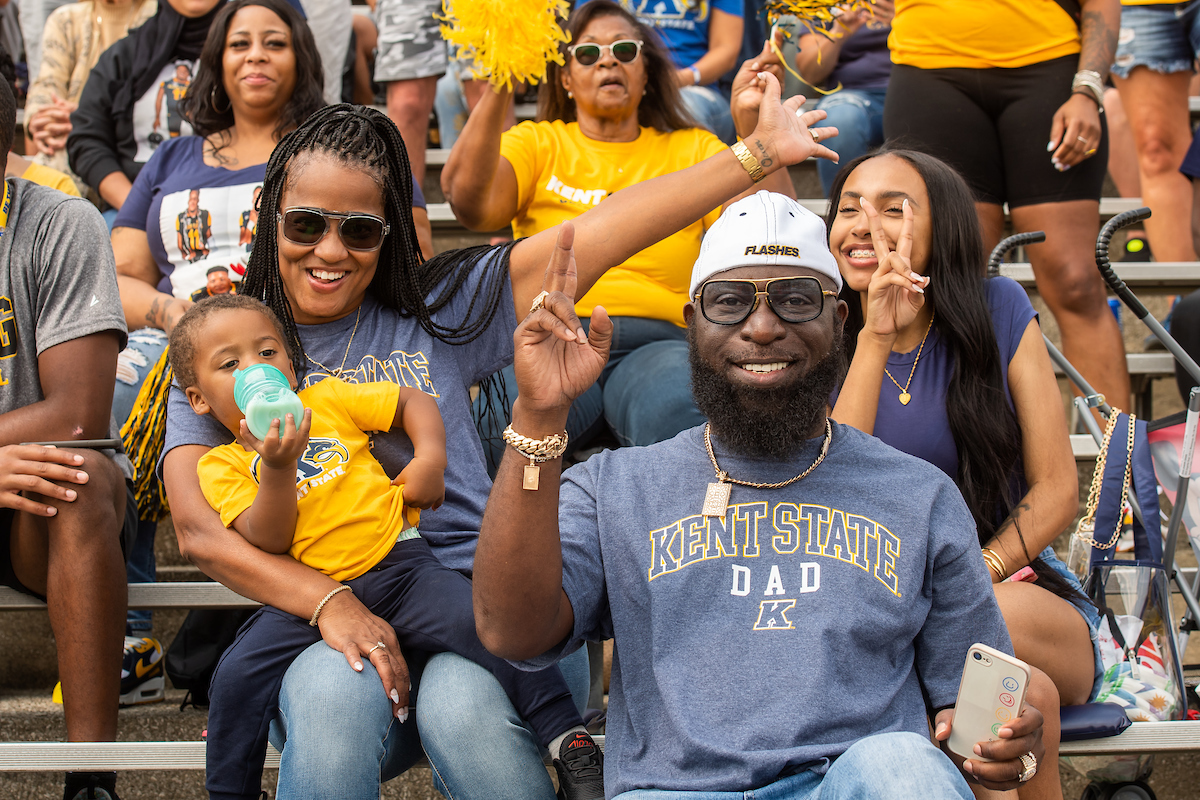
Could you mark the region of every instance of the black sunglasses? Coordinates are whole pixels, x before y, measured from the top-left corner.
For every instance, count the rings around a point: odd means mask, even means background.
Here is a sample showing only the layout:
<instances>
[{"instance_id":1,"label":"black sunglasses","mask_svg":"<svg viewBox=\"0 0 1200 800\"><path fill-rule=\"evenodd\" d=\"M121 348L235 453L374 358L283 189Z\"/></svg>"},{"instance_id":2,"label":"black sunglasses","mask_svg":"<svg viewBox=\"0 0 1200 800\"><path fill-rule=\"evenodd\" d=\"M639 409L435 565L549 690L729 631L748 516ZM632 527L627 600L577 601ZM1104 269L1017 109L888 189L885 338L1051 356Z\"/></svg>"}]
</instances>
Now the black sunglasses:
<instances>
[{"instance_id":1,"label":"black sunglasses","mask_svg":"<svg viewBox=\"0 0 1200 800\"><path fill-rule=\"evenodd\" d=\"M338 233L344 246L349 250L372 251L381 247L384 237L390 232L390 226L381 218L370 214L358 213L345 214L304 207L294 207L277 214L277 220L283 237L294 244L309 246L315 245L323 239L333 223L337 222Z\"/></svg>"},{"instance_id":2,"label":"black sunglasses","mask_svg":"<svg viewBox=\"0 0 1200 800\"><path fill-rule=\"evenodd\" d=\"M567 48L572 57L582 66L591 66L597 63L607 49L620 63L629 63L638 58L643 44L643 40L622 39L607 45L602 45L594 43L582 43L573 45Z\"/></svg>"},{"instance_id":3,"label":"black sunglasses","mask_svg":"<svg viewBox=\"0 0 1200 800\"><path fill-rule=\"evenodd\" d=\"M765 296L770 309L784 321L790 323L803 323L814 319L822 314L825 296L836 297L838 292L823 289L819 280L814 277L803 276L762 280L734 279L705 281L697 290L696 297L705 318L715 324L734 325L745 321L756 307L760 296ZM760 290L759 285L764 283L765 287Z\"/></svg>"}]
</instances>

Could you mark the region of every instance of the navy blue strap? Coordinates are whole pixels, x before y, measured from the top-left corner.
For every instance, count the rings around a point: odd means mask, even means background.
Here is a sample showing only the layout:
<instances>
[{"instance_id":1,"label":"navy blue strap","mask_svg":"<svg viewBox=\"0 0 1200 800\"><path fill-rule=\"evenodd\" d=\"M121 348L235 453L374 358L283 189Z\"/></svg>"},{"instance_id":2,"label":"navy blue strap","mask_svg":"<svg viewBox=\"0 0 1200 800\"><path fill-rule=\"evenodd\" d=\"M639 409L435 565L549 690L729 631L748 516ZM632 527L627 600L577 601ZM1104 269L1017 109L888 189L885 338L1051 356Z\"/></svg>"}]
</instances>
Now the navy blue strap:
<instances>
[{"instance_id":1,"label":"navy blue strap","mask_svg":"<svg viewBox=\"0 0 1200 800\"><path fill-rule=\"evenodd\" d=\"M1135 556L1140 561L1161 562L1162 549L1157 488L1145 422L1136 419L1131 467L1131 491L1138 501L1149 530L1134 518L1134 534ZM1129 416L1122 413L1115 424L1108 448L1101 491L1094 520L1093 539L1106 545L1112 538L1122 516L1121 500L1127 459L1129 430ZM1106 549L1093 547L1091 564L1116 558L1116 546Z\"/></svg>"}]
</instances>

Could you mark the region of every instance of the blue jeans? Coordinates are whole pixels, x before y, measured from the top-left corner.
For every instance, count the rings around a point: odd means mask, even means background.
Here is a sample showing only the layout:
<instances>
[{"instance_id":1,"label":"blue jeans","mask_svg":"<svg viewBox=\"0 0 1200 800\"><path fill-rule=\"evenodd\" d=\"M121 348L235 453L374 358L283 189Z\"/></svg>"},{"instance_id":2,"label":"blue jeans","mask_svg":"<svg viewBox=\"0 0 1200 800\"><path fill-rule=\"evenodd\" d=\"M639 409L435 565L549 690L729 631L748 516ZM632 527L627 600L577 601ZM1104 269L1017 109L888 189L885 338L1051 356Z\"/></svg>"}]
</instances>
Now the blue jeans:
<instances>
[{"instance_id":1,"label":"blue jeans","mask_svg":"<svg viewBox=\"0 0 1200 800\"><path fill-rule=\"evenodd\" d=\"M650 790L636 790L619 794L614 800L922 800L955 797L974 800L965 780L950 760L926 738L910 732L890 732L867 737L858 741L830 764L824 777L810 770L786 777L764 787L743 792L685 792Z\"/></svg>"},{"instance_id":2,"label":"blue jeans","mask_svg":"<svg viewBox=\"0 0 1200 800\"><path fill-rule=\"evenodd\" d=\"M608 424L621 446L644 446L669 439L682 431L705 422L692 399L685 329L666 321L635 317L613 317L613 337L609 360L598 381L572 404L566 428L570 441L568 455L583 447ZM506 416L517 396L515 374L511 366L500 371L505 395L501 396L497 385L489 397L480 396L476 403L476 417L490 471L493 475L505 448L501 437ZM581 320L587 329L590 320Z\"/></svg>"},{"instance_id":3,"label":"blue jeans","mask_svg":"<svg viewBox=\"0 0 1200 800\"><path fill-rule=\"evenodd\" d=\"M687 86L680 89L685 108L700 126L708 129L726 144L732 146L736 140L736 134L730 108L730 101L713 86Z\"/></svg>"},{"instance_id":4,"label":"blue jeans","mask_svg":"<svg viewBox=\"0 0 1200 800\"><path fill-rule=\"evenodd\" d=\"M828 195L839 169L850 161L881 145L884 141L883 126L883 112L887 88L875 89L845 89L824 97L817 103L817 109L826 111L828 117L817 125L838 127L838 135L822 142L840 156L840 162L836 164L826 159L817 159L818 172L824 193Z\"/></svg>"},{"instance_id":5,"label":"blue jeans","mask_svg":"<svg viewBox=\"0 0 1200 800\"><path fill-rule=\"evenodd\" d=\"M1116 77L1127 78L1135 67L1144 66L1153 71L1162 74L1190 71L1195 59L1200 53L1200 0L1183 3L1128 6L1122 7L1117 49L1111 71Z\"/></svg>"},{"instance_id":6,"label":"blue jeans","mask_svg":"<svg viewBox=\"0 0 1200 800\"><path fill-rule=\"evenodd\" d=\"M476 635L470 580L440 563L425 540L419 537L399 541L380 563L365 574L345 582L370 610L393 627L403 651L456 652L489 669L543 745L584 723L559 669L553 666L534 672L521 670L486 650ZM268 606L258 611L240 631L235 641L221 657L210 691L206 783L210 800L258 800L269 722L276 717L279 683L296 656L321 639L321 633L306 620Z\"/></svg>"},{"instance_id":7,"label":"blue jeans","mask_svg":"<svg viewBox=\"0 0 1200 800\"><path fill-rule=\"evenodd\" d=\"M276 800L303 800L336 797L342 800L378 800L381 781L393 778L419 761L425 751L433 767L435 787L454 800L555 800L555 791L542 761L543 751L512 707L496 679L484 668L450 652L432 656L421 672L413 668L413 685L419 689L415 715L402 725L392 715L376 670L365 659L363 673L354 673L341 653L318 641L301 654L290 666L280 687L279 715L270 727L270 740L282 753ZM585 647L558 664L581 712L588 694L588 663Z\"/></svg>"}]
</instances>

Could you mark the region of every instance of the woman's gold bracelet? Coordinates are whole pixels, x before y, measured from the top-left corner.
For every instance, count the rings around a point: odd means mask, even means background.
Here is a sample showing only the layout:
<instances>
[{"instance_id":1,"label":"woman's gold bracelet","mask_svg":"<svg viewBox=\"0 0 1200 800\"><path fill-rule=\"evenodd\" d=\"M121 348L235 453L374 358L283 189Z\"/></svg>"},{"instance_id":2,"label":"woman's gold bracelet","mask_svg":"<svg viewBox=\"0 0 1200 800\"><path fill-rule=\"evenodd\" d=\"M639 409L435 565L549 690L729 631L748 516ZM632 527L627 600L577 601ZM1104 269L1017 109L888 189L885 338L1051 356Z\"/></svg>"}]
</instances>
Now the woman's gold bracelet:
<instances>
[{"instance_id":1,"label":"woman's gold bracelet","mask_svg":"<svg viewBox=\"0 0 1200 800\"><path fill-rule=\"evenodd\" d=\"M318 619L323 609L329 600L341 591L352 591L352 587L346 584L342 584L330 591L317 605L310 620L309 625L315 628L318 624Z\"/></svg>"},{"instance_id":2,"label":"woman's gold bracelet","mask_svg":"<svg viewBox=\"0 0 1200 800\"><path fill-rule=\"evenodd\" d=\"M1002 557L989 548L981 548L982 555L990 570L1002 581L1008 577L1007 569Z\"/></svg>"}]
</instances>

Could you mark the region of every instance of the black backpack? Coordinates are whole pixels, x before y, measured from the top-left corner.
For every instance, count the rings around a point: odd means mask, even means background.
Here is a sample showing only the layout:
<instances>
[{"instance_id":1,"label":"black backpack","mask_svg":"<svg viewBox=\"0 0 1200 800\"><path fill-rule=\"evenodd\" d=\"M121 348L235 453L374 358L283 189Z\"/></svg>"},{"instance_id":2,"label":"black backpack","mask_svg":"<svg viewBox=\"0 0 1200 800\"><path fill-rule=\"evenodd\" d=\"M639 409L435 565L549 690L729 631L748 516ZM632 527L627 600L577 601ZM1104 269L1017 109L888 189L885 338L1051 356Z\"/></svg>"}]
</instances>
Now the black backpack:
<instances>
[{"instance_id":1,"label":"black backpack","mask_svg":"<svg viewBox=\"0 0 1200 800\"><path fill-rule=\"evenodd\" d=\"M199 707L207 707L209 703L209 688L217 665L223 653L234 641L242 625L255 613L255 609L216 610L195 609L190 611L165 654L164 668L174 687L188 691L181 705L181 710L190 704Z\"/></svg>"}]
</instances>

